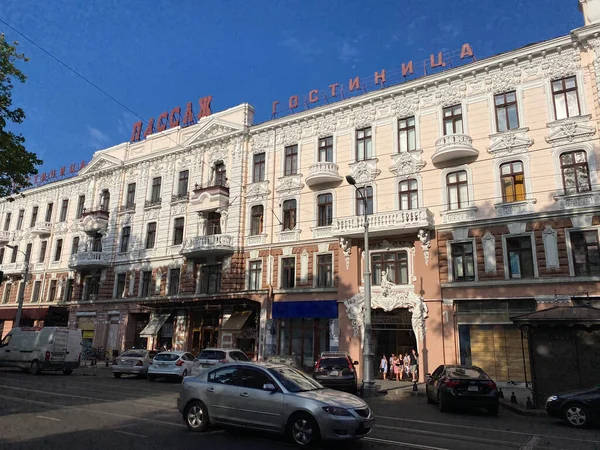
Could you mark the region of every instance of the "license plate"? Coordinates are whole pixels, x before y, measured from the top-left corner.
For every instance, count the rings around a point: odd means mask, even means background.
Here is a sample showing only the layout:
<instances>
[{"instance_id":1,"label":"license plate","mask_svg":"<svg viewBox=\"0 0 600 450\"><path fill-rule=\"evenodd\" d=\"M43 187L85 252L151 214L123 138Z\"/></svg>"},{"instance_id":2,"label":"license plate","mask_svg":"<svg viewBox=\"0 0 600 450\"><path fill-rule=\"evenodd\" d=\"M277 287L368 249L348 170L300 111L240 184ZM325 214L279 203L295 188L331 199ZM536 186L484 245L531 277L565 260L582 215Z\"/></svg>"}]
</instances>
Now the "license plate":
<instances>
[{"instance_id":1,"label":"license plate","mask_svg":"<svg viewBox=\"0 0 600 450\"><path fill-rule=\"evenodd\" d=\"M339 372L337 371L330 371L330 376L338 376L339 374Z\"/></svg>"},{"instance_id":2,"label":"license plate","mask_svg":"<svg viewBox=\"0 0 600 450\"><path fill-rule=\"evenodd\" d=\"M133 361L122 361L122 365L133 365Z\"/></svg>"},{"instance_id":3,"label":"license plate","mask_svg":"<svg viewBox=\"0 0 600 450\"><path fill-rule=\"evenodd\" d=\"M167 364L159 364L160 367L166 367Z\"/></svg>"},{"instance_id":4,"label":"license plate","mask_svg":"<svg viewBox=\"0 0 600 450\"><path fill-rule=\"evenodd\" d=\"M478 386L468 386L468 391L471 392L478 392L479 390Z\"/></svg>"}]
</instances>

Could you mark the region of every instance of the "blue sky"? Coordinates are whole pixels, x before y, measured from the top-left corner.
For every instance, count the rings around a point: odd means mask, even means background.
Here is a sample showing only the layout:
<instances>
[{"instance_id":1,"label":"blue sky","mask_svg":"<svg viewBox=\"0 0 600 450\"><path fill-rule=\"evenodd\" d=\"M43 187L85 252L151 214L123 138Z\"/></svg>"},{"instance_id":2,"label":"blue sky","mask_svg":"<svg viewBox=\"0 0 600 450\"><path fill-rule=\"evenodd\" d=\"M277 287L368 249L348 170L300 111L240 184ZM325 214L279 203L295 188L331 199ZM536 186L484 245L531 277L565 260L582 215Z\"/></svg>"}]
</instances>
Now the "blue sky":
<instances>
[{"instance_id":1,"label":"blue sky","mask_svg":"<svg viewBox=\"0 0 600 450\"><path fill-rule=\"evenodd\" d=\"M256 123L269 119L273 99L285 103L291 94L306 95L311 88L325 89L333 82L345 82L353 76L372 76L375 70L399 68L402 62L427 58L431 52L459 49L464 42L470 42L478 59L565 34L583 23L577 0L473 0L458 2L443 0L403 0L357 1L353 0L217 1L171 1L67 0L43 2L30 0L1 0L0 17L110 94L143 118L157 117L161 112L192 100L198 114L197 100L204 95L213 95L212 107L215 112L247 101L256 108ZM26 84L15 88L14 102L25 110L28 119L16 129L24 134L28 149L37 153L44 161L42 172L84 159L88 162L95 151L129 140L136 117L53 60L17 34L0 24L8 39L21 41L20 48L31 60L20 67L29 76Z\"/></svg>"}]
</instances>

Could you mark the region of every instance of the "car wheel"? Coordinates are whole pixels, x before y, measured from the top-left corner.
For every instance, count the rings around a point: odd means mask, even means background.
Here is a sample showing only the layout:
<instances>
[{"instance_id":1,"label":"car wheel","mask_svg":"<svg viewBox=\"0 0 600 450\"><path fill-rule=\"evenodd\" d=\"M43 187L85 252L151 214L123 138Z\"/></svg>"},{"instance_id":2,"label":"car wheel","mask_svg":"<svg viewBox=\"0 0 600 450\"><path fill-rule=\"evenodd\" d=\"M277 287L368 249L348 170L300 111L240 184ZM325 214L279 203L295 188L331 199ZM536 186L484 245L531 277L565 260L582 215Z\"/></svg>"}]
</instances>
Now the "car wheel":
<instances>
[{"instance_id":1,"label":"car wheel","mask_svg":"<svg viewBox=\"0 0 600 450\"><path fill-rule=\"evenodd\" d=\"M63 372L64 375L71 375L73 371L73 369L64 369Z\"/></svg>"},{"instance_id":2,"label":"car wheel","mask_svg":"<svg viewBox=\"0 0 600 450\"><path fill-rule=\"evenodd\" d=\"M486 408L486 409L490 416L498 416L499 412L499 406L497 403L496 405Z\"/></svg>"},{"instance_id":3,"label":"car wheel","mask_svg":"<svg viewBox=\"0 0 600 450\"><path fill-rule=\"evenodd\" d=\"M120 373L113 373L113 375L115 378L119 378L123 375Z\"/></svg>"},{"instance_id":4,"label":"car wheel","mask_svg":"<svg viewBox=\"0 0 600 450\"><path fill-rule=\"evenodd\" d=\"M572 426L578 428L584 428L588 426L591 422L591 417L590 413L588 409L582 405L576 404L568 405L564 410L564 419Z\"/></svg>"},{"instance_id":5,"label":"car wheel","mask_svg":"<svg viewBox=\"0 0 600 450\"><path fill-rule=\"evenodd\" d=\"M438 392L437 400L438 406L439 411L443 413L447 412L448 410L448 406L444 400L443 401L443 396Z\"/></svg>"},{"instance_id":6,"label":"car wheel","mask_svg":"<svg viewBox=\"0 0 600 450\"><path fill-rule=\"evenodd\" d=\"M155 380L155 375L149 374L147 376L148 381L152 382L153 381Z\"/></svg>"},{"instance_id":7,"label":"car wheel","mask_svg":"<svg viewBox=\"0 0 600 450\"><path fill-rule=\"evenodd\" d=\"M41 372L41 366L38 360L33 360L30 366L30 373L34 375L39 375Z\"/></svg>"},{"instance_id":8,"label":"car wheel","mask_svg":"<svg viewBox=\"0 0 600 450\"><path fill-rule=\"evenodd\" d=\"M305 413L299 413L292 416L289 422L288 431L289 436L296 445L302 446L306 446L316 443L320 438L320 433L317 422L315 421L313 417Z\"/></svg>"},{"instance_id":9,"label":"car wheel","mask_svg":"<svg viewBox=\"0 0 600 450\"><path fill-rule=\"evenodd\" d=\"M429 404L433 404L434 402L431 398L429 392L429 390L426 385L426 387L425 390L427 402Z\"/></svg>"},{"instance_id":10,"label":"car wheel","mask_svg":"<svg viewBox=\"0 0 600 450\"><path fill-rule=\"evenodd\" d=\"M190 431L199 432L203 432L208 430L210 423L208 413L204 404L197 400L189 402L187 406L185 407L183 416L187 426Z\"/></svg>"}]
</instances>

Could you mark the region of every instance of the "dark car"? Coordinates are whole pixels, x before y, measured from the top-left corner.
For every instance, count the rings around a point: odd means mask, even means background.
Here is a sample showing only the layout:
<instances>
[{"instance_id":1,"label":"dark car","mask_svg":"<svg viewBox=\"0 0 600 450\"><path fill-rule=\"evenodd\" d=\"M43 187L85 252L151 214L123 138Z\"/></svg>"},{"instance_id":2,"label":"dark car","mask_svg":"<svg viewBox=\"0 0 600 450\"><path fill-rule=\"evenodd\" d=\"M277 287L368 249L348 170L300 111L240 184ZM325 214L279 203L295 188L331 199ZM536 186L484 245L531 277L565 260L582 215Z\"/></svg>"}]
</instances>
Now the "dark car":
<instances>
[{"instance_id":1,"label":"dark car","mask_svg":"<svg viewBox=\"0 0 600 450\"><path fill-rule=\"evenodd\" d=\"M586 390L579 390L551 396L546 400L546 411L548 416L564 420L570 425L577 428L583 428L589 426L595 421L600 421L600 385Z\"/></svg>"},{"instance_id":2,"label":"dark car","mask_svg":"<svg viewBox=\"0 0 600 450\"><path fill-rule=\"evenodd\" d=\"M325 387L346 391L355 394L357 391L357 376L355 368L358 362L353 362L347 353L343 352L323 352L319 358L315 366L315 370L312 377Z\"/></svg>"},{"instance_id":3,"label":"dark car","mask_svg":"<svg viewBox=\"0 0 600 450\"><path fill-rule=\"evenodd\" d=\"M426 397L428 403L437 403L441 412L445 412L454 407L483 407L492 415L498 415L499 403L497 387L494 381L479 367L466 365L441 365L431 374L426 374Z\"/></svg>"}]
</instances>

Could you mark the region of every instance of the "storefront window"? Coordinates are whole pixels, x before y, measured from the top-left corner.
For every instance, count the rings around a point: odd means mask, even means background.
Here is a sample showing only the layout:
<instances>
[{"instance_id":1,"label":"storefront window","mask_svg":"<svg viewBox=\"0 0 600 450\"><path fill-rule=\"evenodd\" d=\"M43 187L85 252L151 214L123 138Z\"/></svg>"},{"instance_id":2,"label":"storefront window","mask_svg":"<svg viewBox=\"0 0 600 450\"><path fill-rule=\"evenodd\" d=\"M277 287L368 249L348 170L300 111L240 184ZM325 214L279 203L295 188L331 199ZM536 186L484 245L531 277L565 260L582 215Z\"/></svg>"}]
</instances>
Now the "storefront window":
<instances>
[{"instance_id":1,"label":"storefront window","mask_svg":"<svg viewBox=\"0 0 600 450\"><path fill-rule=\"evenodd\" d=\"M298 357L302 363L305 370L311 370L320 353L329 350L329 319L279 319L279 338L278 355L292 355Z\"/></svg>"}]
</instances>

